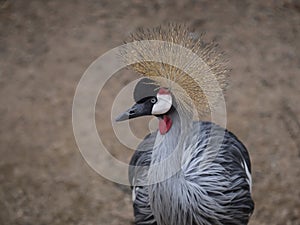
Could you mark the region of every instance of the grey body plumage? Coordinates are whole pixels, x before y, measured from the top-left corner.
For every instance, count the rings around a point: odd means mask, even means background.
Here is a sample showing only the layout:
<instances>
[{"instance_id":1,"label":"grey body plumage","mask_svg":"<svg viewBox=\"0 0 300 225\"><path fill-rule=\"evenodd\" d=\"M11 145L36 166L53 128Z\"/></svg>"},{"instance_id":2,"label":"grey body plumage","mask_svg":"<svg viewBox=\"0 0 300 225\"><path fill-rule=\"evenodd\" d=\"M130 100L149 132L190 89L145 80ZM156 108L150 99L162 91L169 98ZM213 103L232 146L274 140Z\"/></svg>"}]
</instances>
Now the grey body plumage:
<instances>
[{"instance_id":1,"label":"grey body plumage","mask_svg":"<svg viewBox=\"0 0 300 225\"><path fill-rule=\"evenodd\" d=\"M174 121L171 132L164 135L164 139L156 149L154 147L155 140L160 136L159 132L149 134L139 146L132 158L131 165L140 166L149 166L149 171L136 170L132 166L129 172L129 178L132 185L134 198L133 202L135 218L135 223L138 225L146 224L169 225L223 225L230 224L243 225L248 223L249 218L252 213L254 208L254 204L251 197L251 179L248 173L251 173L251 167L248 153L244 145L230 132L210 122L194 122L191 129L190 136L196 139L184 144L181 161L181 170L170 178L162 182L143 186L134 186L139 180L148 181L152 177L151 164L163 155L172 153L172 146L168 145L168 137L175 145L174 136L174 132L179 132L180 127L173 115ZM223 131L224 136L223 141L214 159L207 163L203 157L206 151L211 151L208 144L209 140L219 133L218 131ZM173 165L166 165L166 169ZM161 173L165 172L161 170L156 172ZM188 146L190 142L194 146Z\"/></svg>"}]
</instances>

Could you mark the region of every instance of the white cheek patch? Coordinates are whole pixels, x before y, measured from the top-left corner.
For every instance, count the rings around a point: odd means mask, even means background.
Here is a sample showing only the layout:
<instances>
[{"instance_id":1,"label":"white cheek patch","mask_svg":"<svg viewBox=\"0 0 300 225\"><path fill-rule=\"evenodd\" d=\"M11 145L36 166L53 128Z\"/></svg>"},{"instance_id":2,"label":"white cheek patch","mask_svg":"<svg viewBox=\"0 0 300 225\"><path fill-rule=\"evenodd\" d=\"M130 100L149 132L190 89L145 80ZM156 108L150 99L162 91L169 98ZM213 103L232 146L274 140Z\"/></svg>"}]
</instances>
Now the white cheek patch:
<instances>
[{"instance_id":1,"label":"white cheek patch","mask_svg":"<svg viewBox=\"0 0 300 225\"><path fill-rule=\"evenodd\" d=\"M171 94L159 94L158 92L157 97L157 101L153 106L152 111L152 115L159 115L167 113L170 109L172 105L172 98Z\"/></svg>"}]
</instances>

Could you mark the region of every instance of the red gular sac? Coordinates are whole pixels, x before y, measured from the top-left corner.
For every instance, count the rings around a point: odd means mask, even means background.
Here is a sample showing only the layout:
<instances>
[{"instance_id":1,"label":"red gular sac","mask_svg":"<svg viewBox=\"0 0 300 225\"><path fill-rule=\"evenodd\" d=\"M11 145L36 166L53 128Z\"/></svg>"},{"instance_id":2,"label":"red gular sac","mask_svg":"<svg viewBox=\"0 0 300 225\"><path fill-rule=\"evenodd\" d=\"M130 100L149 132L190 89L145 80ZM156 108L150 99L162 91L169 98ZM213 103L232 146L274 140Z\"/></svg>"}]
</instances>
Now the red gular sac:
<instances>
[{"instance_id":1,"label":"red gular sac","mask_svg":"<svg viewBox=\"0 0 300 225\"><path fill-rule=\"evenodd\" d=\"M170 117L166 115L164 115L163 118L159 119L159 130L162 135L166 134L170 129L172 125L172 121Z\"/></svg>"}]
</instances>

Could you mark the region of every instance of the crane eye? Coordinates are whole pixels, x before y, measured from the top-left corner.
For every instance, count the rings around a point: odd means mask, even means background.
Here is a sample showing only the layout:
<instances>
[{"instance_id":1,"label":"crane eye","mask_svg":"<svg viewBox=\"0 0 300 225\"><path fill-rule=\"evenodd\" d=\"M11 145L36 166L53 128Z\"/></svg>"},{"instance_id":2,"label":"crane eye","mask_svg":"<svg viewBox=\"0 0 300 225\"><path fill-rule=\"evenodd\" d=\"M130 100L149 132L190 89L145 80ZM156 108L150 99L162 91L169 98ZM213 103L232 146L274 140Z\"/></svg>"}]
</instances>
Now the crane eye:
<instances>
[{"instance_id":1,"label":"crane eye","mask_svg":"<svg viewBox=\"0 0 300 225\"><path fill-rule=\"evenodd\" d=\"M154 104L158 101L157 100L154 96L154 98L151 98L150 102L153 104Z\"/></svg>"}]
</instances>

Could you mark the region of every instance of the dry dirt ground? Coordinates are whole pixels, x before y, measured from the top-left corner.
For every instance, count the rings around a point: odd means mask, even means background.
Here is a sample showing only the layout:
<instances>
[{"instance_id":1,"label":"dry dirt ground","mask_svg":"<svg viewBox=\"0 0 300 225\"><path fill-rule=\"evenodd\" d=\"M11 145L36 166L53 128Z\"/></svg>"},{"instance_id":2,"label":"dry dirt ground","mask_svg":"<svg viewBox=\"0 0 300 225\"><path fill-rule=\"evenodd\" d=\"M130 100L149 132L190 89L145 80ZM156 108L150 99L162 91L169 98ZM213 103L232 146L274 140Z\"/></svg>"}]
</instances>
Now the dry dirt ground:
<instances>
[{"instance_id":1,"label":"dry dirt ground","mask_svg":"<svg viewBox=\"0 0 300 225\"><path fill-rule=\"evenodd\" d=\"M0 225L17 224L23 225L38 224L64 225L68 224L97 225L117 225L132 224L133 220L129 188L117 185L101 177L89 167L77 148L72 130L72 102L76 86L87 67L99 56L112 48L122 44L128 35L140 27L151 27L171 21L185 23L194 27L197 31L206 33L206 39L217 41L228 56L232 70L229 90L226 97L228 126L245 144L251 155L253 167L253 195L256 206L250 225L300 225L300 45L300 2L296 0L269 1L172 1L164 0L142 1L88 0L84 1L72 0L61 1L57 0L0 0L0 155ZM127 163L133 151L128 150L115 138L110 121L110 107L120 87L138 76L125 70L109 81L101 94L96 110L97 125L107 148L119 159ZM131 123L134 130L141 136L148 132L140 125L141 119Z\"/></svg>"}]
</instances>

